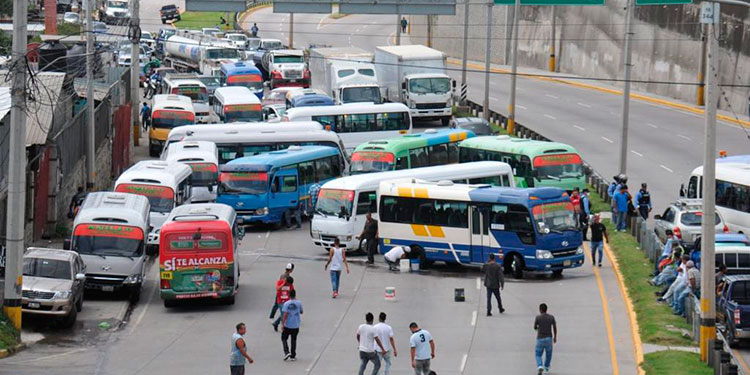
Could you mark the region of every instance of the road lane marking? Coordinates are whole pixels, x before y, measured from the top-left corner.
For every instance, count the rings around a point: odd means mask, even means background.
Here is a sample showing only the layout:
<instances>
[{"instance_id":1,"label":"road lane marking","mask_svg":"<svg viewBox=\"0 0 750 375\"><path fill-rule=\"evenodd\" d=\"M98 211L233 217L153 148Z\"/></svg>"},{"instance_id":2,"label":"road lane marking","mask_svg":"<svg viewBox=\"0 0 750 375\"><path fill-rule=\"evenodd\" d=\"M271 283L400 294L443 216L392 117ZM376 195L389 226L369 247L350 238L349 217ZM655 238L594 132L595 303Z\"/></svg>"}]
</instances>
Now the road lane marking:
<instances>
[{"instance_id":1,"label":"road lane marking","mask_svg":"<svg viewBox=\"0 0 750 375\"><path fill-rule=\"evenodd\" d=\"M490 96L489 99L493 101L497 101L500 99L493 97Z\"/></svg>"},{"instance_id":2,"label":"road lane marking","mask_svg":"<svg viewBox=\"0 0 750 375\"><path fill-rule=\"evenodd\" d=\"M61 353L43 357L38 357L26 360L19 361L15 361L3 362L11 365L16 364L20 364L24 363L40 361L57 358L71 354L77 353L82 351L89 350L88 348L81 348Z\"/></svg>"},{"instance_id":3,"label":"road lane marking","mask_svg":"<svg viewBox=\"0 0 750 375\"><path fill-rule=\"evenodd\" d=\"M328 17L330 15L325 15L321 17L320 21L319 21L316 29L319 30L323 27L327 26L328 25L323 25L323 21L325 21Z\"/></svg>"},{"instance_id":4,"label":"road lane marking","mask_svg":"<svg viewBox=\"0 0 750 375\"><path fill-rule=\"evenodd\" d=\"M466 362L467 364L468 354L464 354L462 358L460 369L460 372L463 373L465 368Z\"/></svg>"},{"instance_id":5,"label":"road lane marking","mask_svg":"<svg viewBox=\"0 0 750 375\"><path fill-rule=\"evenodd\" d=\"M661 168L671 173L673 173L673 170L662 164L663 165L660 165Z\"/></svg>"},{"instance_id":6,"label":"road lane marking","mask_svg":"<svg viewBox=\"0 0 750 375\"><path fill-rule=\"evenodd\" d=\"M681 134L678 134L678 137L682 138L688 141L691 141L691 138L688 137Z\"/></svg>"},{"instance_id":7,"label":"road lane marking","mask_svg":"<svg viewBox=\"0 0 750 375\"><path fill-rule=\"evenodd\" d=\"M654 128L658 128L658 126L651 123L647 123L647 125L652 127Z\"/></svg>"},{"instance_id":8,"label":"road lane marking","mask_svg":"<svg viewBox=\"0 0 750 375\"><path fill-rule=\"evenodd\" d=\"M521 109L526 110L527 108L527 107L520 105L516 104L516 108L517 107Z\"/></svg>"},{"instance_id":9,"label":"road lane marking","mask_svg":"<svg viewBox=\"0 0 750 375\"><path fill-rule=\"evenodd\" d=\"M267 239L269 236L271 232L270 231L270 230L266 232L265 238Z\"/></svg>"},{"instance_id":10,"label":"road lane marking","mask_svg":"<svg viewBox=\"0 0 750 375\"><path fill-rule=\"evenodd\" d=\"M573 127L582 131L585 131L585 128L582 127L577 125L573 125Z\"/></svg>"},{"instance_id":11,"label":"road lane marking","mask_svg":"<svg viewBox=\"0 0 750 375\"><path fill-rule=\"evenodd\" d=\"M601 138L606 141L610 143L614 143L615 142L607 138L602 136Z\"/></svg>"},{"instance_id":12,"label":"road lane marking","mask_svg":"<svg viewBox=\"0 0 750 375\"><path fill-rule=\"evenodd\" d=\"M559 97L551 94L545 94L545 96L553 99L559 99Z\"/></svg>"},{"instance_id":13,"label":"road lane marking","mask_svg":"<svg viewBox=\"0 0 750 375\"><path fill-rule=\"evenodd\" d=\"M591 108L592 106L588 104L580 102L576 103L580 106L586 107L587 108Z\"/></svg>"},{"instance_id":14,"label":"road lane marking","mask_svg":"<svg viewBox=\"0 0 750 375\"><path fill-rule=\"evenodd\" d=\"M617 360L615 345L613 334L613 330L611 322L609 306L604 288L604 285L601 276L599 267L593 267L593 269L597 284L602 306L604 318L608 339L613 375L619 375L619 368ZM585 251L589 259L593 263L590 251ZM588 248L587 244L584 243L584 247Z\"/></svg>"},{"instance_id":15,"label":"road lane marking","mask_svg":"<svg viewBox=\"0 0 750 375\"><path fill-rule=\"evenodd\" d=\"M544 117L546 117L552 120L556 120L556 117L546 114L544 114Z\"/></svg>"},{"instance_id":16,"label":"road lane marking","mask_svg":"<svg viewBox=\"0 0 750 375\"><path fill-rule=\"evenodd\" d=\"M644 157L642 156L644 155L634 150L631 150L632 153L640 157Z\"/></svg>"},{"instance_id":17,"label":"road lane marking","mask_svg":"<svg viewBox=\"0 0 750 375\"><path fill-rule=\"evenodd\" d=\"M476 324L478 312L476 310L472 312L471 326L475 326Z\"/></svg>"},{"instance_id":18,"label":"road lane marking","mask_svg":"<svg viewBox=\"0 0 750 375\"><path fill-rule=\"evenodd\" d=\"M479 277L477 277L476 282L476 286L477 290L480 290L481 288L481 278Z\"/></svg>"},{"instance_id":19,"label":"road lane marking","mask_svg":"<svg viewBox=\"0 0 750 375\"><path fill-rule=\"evenodd\" d=\"M738 362L740 366L744 370L740 373L749 374L750 374L750 369L744 359L736 349L730 349L734 352L734 357Z\"/></svg>"}]
</instances>

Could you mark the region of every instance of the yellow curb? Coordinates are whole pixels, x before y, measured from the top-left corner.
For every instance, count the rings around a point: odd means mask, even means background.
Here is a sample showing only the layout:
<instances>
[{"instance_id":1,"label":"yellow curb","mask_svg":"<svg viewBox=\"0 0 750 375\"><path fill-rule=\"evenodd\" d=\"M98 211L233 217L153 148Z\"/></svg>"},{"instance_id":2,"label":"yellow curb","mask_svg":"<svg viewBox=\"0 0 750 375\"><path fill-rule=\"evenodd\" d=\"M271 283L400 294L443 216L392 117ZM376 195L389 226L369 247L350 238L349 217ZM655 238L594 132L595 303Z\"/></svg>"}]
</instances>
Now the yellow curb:
<instances>
[{"instance_id":1,"label":"yellow curb","mask_svg":"<svg viewBox=\"0 0 750 375\"><path fill-rule=\"evenodd\" d=\"M634 349L637 369L637 375L644 375L645 373L641 366L644 361L643 344L640 335L640 329L631 299L630 300L628 289L624 283L622 275L620 271L619 264L616 258L613 254L607 242L604 242L604 250L611 264L618 281L623 298L625 302L631 329L631 335L633 338Z\"/></svg>"},{"instance_id":2,"label":"yellow curb","mask_svg":"<svg viewBox=\"0 0 750 375\"><path fill-rule=\"evenodd\" d=\"M245 21L246 17L251 15L257 11L272 6L272 4L262 4L251 8L248 8L246 11L242 12L238 18L239 24L240 22L240 26L242 29L242 25Z\"/></svg>"},{"instance_id":3,"label":"yellow curb","mask_svg":"<svg viewBox=\"0 0 750 375\"><path fill-rule=\"evenodd\" d=\"M25 344L21 343L22 344L18 344L13 347L1 350L0 351L0 359L6 358L7 357L20 351L25 348Z\"/></svg>"},{"instance_id":4,"label":"yellow curb","mask_svg":"<svg viewBox=\"0 0 750 375\"><path fill-rule=\"evenodd\" d=\"M611 363L613 371L613 375L619 375L619 365L616 352L613 330L611 322L610 311L602 278L598 267L594 267L593 270L596 280L601 301L605 324L608 338L608 342L610 351ZM593 265L593 259L591 256L590 249L585 242L583 246L588 257Z\"/></svg>"},{"instance_id":5,"label":"yellow curb","mask_svg":"<svg viewBox=\"0 0 750 375\"><path fill-rule=\"evenodd\" d=\"M705 114L705 110L694 106L657 98L641 94L631 94L631 98L653 103L685 111L701 115ZM559 78L549 77L537 77L531 76L526 78L536 79L544 81L556 82L578 87L616 95L622 95L622 91L618 90ZM739 125L746 127L750 127L750 121L745 121L721 114L717 114L717 118L723 121ZM509 70L497 68L490 68L490 72L505 73L510 73ZM471 63L466 64L473 69L484 70L484 66ZM450 58L447 63L454 65L462 64L456 59Z\"/></svg>"}]
</instances>

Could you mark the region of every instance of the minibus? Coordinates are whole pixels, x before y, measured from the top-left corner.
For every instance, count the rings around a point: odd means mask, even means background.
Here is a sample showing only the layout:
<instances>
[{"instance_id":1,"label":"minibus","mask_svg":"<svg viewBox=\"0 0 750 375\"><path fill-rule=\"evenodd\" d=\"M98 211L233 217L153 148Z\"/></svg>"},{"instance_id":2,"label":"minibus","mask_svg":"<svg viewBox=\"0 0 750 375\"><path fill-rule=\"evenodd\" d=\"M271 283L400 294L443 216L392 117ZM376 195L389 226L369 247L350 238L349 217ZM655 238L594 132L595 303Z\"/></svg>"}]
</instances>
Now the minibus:
<instances>
[{"instance_id":1,"label":"minibus","mask_svg":"<svg viewBox=\"0 0 750 375\"><path fill-rule=\"evenodd\" d=\"M218 151L216 146L213 142L203 141L186 141L174 143L171 147L172 151L167 156L165 160L168 163L183 163L188 165L192 170L189 181L190 188L191 192L189 200L190 203L203 203L214 202L216 197L216 191L218 180Z\"/></svg>"},{"instance_id":2,"label":"minibus","mask_svg":"<svg viewBox=\"0 0 750 375\"><path fill-rule=\"evenodd\" d=\"M214 100L213 107L214 111L221 121L225 123L242 122L259 122L263 121L262 107L260 101L257 96L246 87L242 86L230 86L217 88L214 93Z\"/></svg>"}]
</instances>

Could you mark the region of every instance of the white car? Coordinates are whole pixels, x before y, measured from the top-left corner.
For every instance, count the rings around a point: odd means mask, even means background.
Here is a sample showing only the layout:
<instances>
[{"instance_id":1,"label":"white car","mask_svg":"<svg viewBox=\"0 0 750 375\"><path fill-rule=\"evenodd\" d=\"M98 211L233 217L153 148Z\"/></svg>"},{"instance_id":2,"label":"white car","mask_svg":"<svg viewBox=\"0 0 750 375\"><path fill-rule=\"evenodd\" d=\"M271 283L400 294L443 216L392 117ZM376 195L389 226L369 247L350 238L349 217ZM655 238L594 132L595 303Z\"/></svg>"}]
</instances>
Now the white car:
<instances>
[{"instance_id":1,"label":"white car","mask_svg":"<svg viewBox=\"0 0 750 375\"><path fill-rule=\"evenodd\" d=\"M66 12L63 16L63 21L64 23L77 24L81 21L78 14L73 12Z\"/></svg>"},{"instance_id":2,"label":"white car","mask_svg":"<svg viewBox=\"0 0 750 375\"><path fill-rule=\"evenodd\" d=\"M241 33L231 33L226 35L225 39L227 39L235 48L244 49L247 47L247 43L248 39L246 35Z\"/></svg>"}]
</instances>

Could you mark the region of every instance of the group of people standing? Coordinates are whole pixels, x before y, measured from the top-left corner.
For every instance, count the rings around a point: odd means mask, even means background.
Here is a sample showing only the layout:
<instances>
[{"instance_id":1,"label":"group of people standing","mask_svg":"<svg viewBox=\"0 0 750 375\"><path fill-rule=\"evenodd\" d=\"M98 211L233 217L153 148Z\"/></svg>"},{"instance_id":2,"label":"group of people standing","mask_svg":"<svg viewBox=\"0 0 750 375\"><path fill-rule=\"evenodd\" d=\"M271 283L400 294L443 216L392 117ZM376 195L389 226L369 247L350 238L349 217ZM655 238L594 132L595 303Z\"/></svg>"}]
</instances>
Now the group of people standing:
<instances>
[{"instance_id":1,"label":"group of people standing","mask_svg":"<svg viewBox=\"0 0 750 375\"><path fill-rule=\"evenodd\" d=\"M615 224L616 230L624 232L627 228L628 220L630 216L640 215L645 220L647 220L653 207L649 190L646 183L642 183L640 189L636 194L635 199L630 193L627 184L627 175L621 174L613 177L613 181L609 186L608 191L608 195L611 199L612 215L613 224Z\"/></svg>"}]
</instances>

